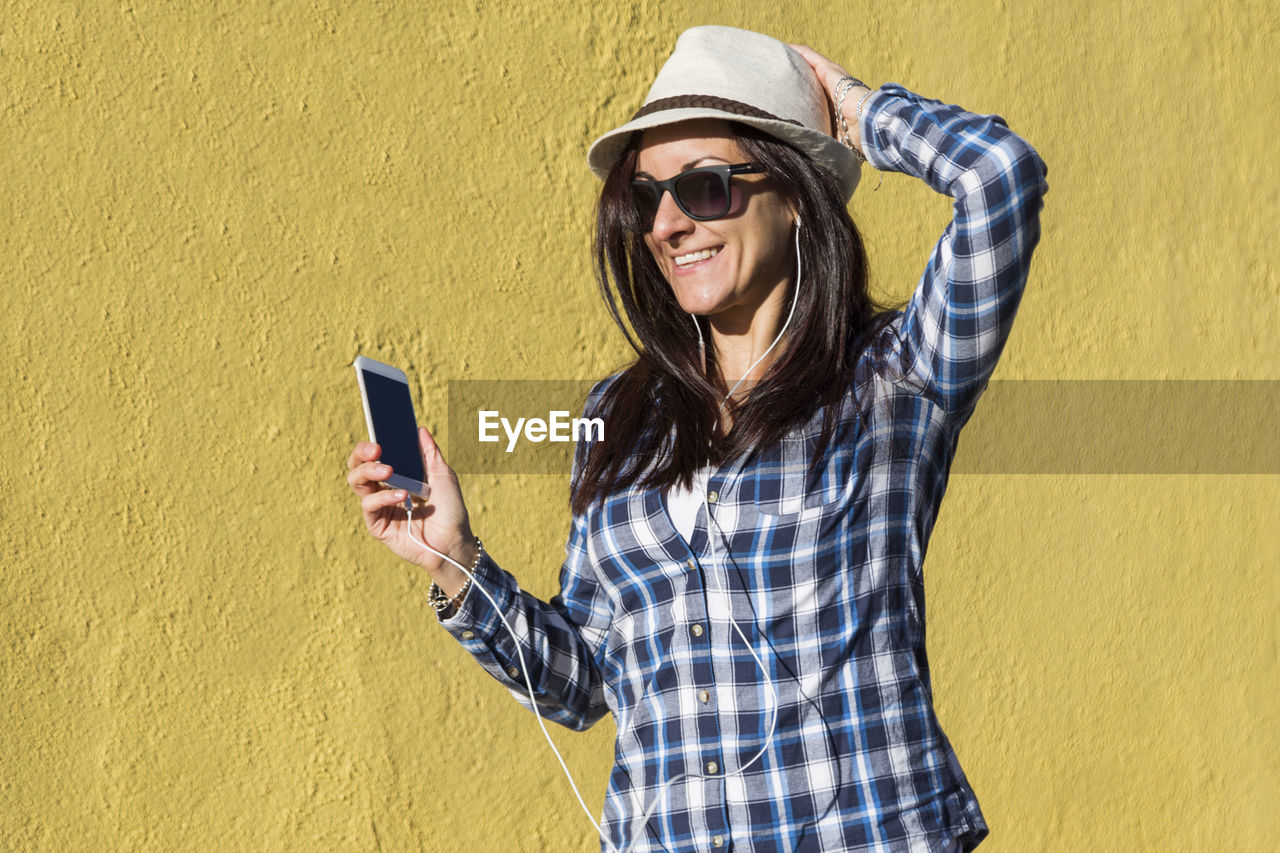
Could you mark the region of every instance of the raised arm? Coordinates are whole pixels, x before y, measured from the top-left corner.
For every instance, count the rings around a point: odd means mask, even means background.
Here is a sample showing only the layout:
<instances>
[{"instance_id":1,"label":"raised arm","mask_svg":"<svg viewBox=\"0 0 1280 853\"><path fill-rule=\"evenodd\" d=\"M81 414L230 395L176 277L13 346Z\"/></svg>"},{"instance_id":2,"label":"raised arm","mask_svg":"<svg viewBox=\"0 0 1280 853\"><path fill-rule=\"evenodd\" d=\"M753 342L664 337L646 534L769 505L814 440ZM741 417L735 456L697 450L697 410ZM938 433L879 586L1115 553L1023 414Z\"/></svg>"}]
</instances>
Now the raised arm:
<instances>
[{"instance_id":1,"label":"raised arm","mask_svg":"<svg viewBox=\"0 0 1280 853\"><path fill-rule=\"evenodd\" d=\"M954 198L954 215L935 248L889 345L881 350L892 372L902 373L943 409L963 414L969 412L986 385L1006 341L1028 276L1031 256L1040 236L1039 216L1046 187L1046 167L1033 148L1009 129L1000 117L974 114L915 94L894 83L875 90L849 83L845 70L805 46L792 45L810 65L834 103L839 100L851 142L874 168L917 176L936 191Z\"/></svg>"},{"instance_id":2,"label":"raised arm","mask_svg":"<svg viewBox=\"0 0 1280 853\"><path fill-rule=\"evenodd\" d=\"M887 84L865 98L859 130L865 155L874 168L913 175L954 200L954 215L935 247L902 319L899 336L887 352L891 364L919 384L934 401L950 412L968 413L986 386L1006 342L1028 277L1032 253L1040 237L1039 214L1046 189L1046 168L1032 146L1010 131L1000 117L979 115L918 96L895 84Z\"/></svg>"}]
</instances>

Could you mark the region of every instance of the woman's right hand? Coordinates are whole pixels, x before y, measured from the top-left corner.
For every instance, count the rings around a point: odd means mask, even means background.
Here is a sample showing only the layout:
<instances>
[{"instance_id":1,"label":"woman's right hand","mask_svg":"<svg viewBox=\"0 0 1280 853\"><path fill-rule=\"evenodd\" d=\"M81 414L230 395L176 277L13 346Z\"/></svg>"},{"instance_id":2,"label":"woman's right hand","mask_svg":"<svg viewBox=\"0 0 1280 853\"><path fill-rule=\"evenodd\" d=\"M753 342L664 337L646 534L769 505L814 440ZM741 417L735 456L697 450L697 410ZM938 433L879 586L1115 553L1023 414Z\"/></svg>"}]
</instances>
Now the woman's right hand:
<instances>
[{"instance_id":1,"label":"woman's right hand","mask_svg":"<svg viewBox=\"0 0 1280 853\"><path fill-rule=\"evenodd\" d=\"M408 515L403 504L407 493L397 489L385 489L380 485L391 473L391 468L379 461L381 449L376 443L362 442L355 446L348 459L348 483L360 501L364 520L369 533L398 556L425 569L445 594L451 596L461 589L467 576L454 566L411 540ZM428 482L428 493L423 496L425 503L415 507L412 524L412 535L469 569L474 562L477 551L456 475L445 462L430 433L419 427L419 442Z\"/></svg>"}]
</instances>

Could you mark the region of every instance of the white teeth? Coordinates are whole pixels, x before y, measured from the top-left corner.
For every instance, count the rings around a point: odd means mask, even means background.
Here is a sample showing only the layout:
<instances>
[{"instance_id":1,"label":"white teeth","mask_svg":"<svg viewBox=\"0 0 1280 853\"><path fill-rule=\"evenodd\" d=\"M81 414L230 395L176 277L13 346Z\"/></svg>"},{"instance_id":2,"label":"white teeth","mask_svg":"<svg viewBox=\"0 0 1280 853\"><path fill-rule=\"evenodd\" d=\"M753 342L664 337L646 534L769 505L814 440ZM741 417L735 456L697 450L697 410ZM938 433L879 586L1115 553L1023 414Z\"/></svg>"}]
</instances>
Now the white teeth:
<instances>
[{"instance_id":1,"label":"white teeth","mask_svg":"<svg viewBox=\"0 0 1280 853\"><path fill-rule=\"evenodd\" d=\"M674 260L677 266L685 266L692 263L710 258L717 254L721 250L718 248L699 251L676 257Z\"/></svg>"}]
</instances>

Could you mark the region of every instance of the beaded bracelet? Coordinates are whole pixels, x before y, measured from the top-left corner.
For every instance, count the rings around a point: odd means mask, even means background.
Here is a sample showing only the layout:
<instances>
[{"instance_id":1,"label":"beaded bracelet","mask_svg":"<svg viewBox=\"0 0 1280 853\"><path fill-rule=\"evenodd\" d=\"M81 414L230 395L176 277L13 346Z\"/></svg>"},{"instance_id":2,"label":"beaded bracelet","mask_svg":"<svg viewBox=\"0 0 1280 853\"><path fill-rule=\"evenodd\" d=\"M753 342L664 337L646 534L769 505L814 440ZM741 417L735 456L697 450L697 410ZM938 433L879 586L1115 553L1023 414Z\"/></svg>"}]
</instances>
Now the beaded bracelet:
<instances>
[{"instance_id":1,"label":"beaded bracelet","mask_svg":"<svg viewBox=\"0 0 1280 853\"><path fill-rule=\"evenodd\" d=\"M427 596L428 602L437 613L443 615L448 611L455 610L461 603L472 585L473 575L478 567L484 552L482 543L479 537L475 537L477 552L469 571L467 580L459 591L451 598L445 595L442 589L434 582L432 583Z\"/></svg>"}]
</instances>

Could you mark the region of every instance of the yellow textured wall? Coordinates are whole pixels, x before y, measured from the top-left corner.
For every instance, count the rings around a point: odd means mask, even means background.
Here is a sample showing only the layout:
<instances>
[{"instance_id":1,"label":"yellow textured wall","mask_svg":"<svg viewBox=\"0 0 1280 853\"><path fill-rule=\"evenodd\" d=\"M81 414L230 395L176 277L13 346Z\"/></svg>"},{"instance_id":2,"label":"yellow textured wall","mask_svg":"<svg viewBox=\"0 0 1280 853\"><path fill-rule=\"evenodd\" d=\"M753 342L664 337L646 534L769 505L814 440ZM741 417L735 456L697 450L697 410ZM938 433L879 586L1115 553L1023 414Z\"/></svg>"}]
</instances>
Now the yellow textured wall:
<instances>
[{"instance_id":1,"label":"yellow textured wall","mask_svg":"<svg viewBox=\"0 0 1280 853\"><path fill-rule=\"evenodd\" d=\"M1277 15L1270 4L811 2L452 3L11 2L0 16L0 375L7 414L0 438L0 839L18 849L592 850L597 846L530 717L433 625L422 578L364 536L342 463L364 428L349 364L359 352L408 369L424 422L442 428L450 378L600 378L626 356L593 291L587 245L596 183L582 162L588 140L634 111L679 30L697 23L731 23L810 43L864 77L1004 116L1050 164L1044 238L999 378L1280 379L1280 283L1273 255L1280 212L1275 143ZM1271 850L1280 834L1279 476L955 476L927 560L930 644L938 710L993 828L986 850ZM553 593L568 524L564 477L476 476L464 482L478 531L501 562L541 596ZM909 178L869 178L854 203L882 293L907 296L950 206ZM611 725L556 735L597 810L610 761Z\"/></svg>"}]
</instances>

